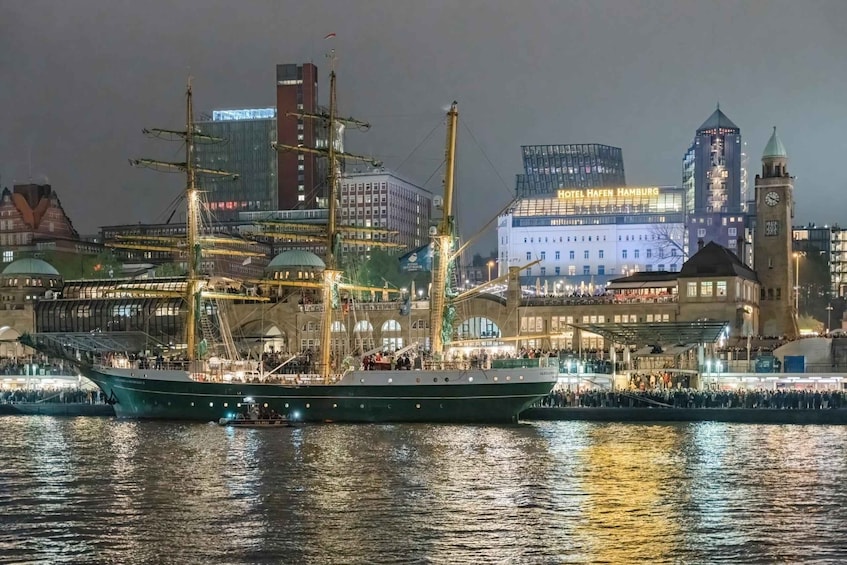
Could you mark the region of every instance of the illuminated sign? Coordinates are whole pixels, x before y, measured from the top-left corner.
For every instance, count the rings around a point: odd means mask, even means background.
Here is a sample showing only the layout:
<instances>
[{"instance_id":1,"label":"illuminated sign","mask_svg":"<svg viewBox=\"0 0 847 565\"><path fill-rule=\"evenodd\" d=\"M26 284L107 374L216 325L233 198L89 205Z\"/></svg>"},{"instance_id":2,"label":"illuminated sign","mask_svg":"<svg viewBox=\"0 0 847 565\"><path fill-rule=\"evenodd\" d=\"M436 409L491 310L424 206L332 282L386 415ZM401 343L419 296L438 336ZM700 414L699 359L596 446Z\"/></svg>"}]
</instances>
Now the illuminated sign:
<instances>
[{"instance_id":1,"label":"illuminated sign","mask_svg":"<svg viewBox=\"0 0 847 565\"><path fill-rule=\"evenodd\" d=\"M655 198L659 196L660 192L658 187L621 187L619 188L570 189L561 189L557 191L557 198L561 200L583 200L587 199L602 200L606 200L623 199L627 198L634 199Z\"/></svg>"},{"instance_id":2,"label":"illuminated sign","mask_svg":"<svg viewBox=\"0 0 847 565\"><path fill-rule=\"evenodd\" d=\"M264 119L274 118L276 115L276 108L257 108L255 109L216 110L212 112L212 117L213 121L226 121L241 120Z\"/></svg>"}]
</instances>

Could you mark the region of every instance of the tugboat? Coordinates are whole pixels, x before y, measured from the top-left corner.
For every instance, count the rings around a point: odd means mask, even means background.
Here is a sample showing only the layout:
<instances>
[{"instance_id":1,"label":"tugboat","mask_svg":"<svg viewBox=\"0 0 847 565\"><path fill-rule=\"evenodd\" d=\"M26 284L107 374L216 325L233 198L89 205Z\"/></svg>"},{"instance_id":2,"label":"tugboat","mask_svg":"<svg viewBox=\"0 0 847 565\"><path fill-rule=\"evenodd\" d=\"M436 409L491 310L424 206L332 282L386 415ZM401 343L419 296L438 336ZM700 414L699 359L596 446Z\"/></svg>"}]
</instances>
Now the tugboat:
<instances>
[{"instance_id":1,"label":"tugboat","mask_svg":"<svg viewBox=\"0 0 847 565\"><path fill-rule=\"evenodd\" d=\"M242 410L232 415L228 415L219 419L218 425L237 428L263 428L294 427L296 423L296 412L290 416L280 415L274 410L262 405L249 397L244 399L244 402L237 404L237 408Z\"/></svg>"}]
</instances>

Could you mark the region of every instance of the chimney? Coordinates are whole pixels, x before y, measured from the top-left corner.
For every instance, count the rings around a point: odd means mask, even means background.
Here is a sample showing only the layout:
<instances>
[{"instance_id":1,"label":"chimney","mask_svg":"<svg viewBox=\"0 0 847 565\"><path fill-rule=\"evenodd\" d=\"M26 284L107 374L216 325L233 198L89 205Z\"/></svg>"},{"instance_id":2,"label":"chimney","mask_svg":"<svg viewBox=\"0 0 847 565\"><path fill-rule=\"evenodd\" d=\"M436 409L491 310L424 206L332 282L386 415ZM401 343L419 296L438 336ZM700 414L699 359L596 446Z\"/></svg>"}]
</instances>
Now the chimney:
<instances>
[{"instance_id":1,"label":"chimney","mask_svg":"<svg viewBox=\"0 0 847 565\"><path fill-rule=\"evenodd\" d=\"M704 245L704 241L701 237L697 242L698 247L698 251L703 249Z\"/></svg>"}]
</instances>

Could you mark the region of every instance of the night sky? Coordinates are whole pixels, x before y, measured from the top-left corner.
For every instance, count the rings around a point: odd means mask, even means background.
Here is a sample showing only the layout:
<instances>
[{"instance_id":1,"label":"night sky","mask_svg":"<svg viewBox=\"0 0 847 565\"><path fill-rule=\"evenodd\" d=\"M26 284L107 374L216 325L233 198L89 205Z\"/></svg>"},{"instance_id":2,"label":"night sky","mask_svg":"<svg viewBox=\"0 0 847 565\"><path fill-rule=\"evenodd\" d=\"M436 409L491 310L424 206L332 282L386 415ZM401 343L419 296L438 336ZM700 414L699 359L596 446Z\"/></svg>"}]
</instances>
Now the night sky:
<instances>
[{"instance_id":1,"label":"night sky","mask_svg":"<svg viewBox=\"0 0 847 565\"><path fill-rule=\"evenodd\" d=\"M139 132L144 127L178 128L183 121L183 91L187 75L193 75L197 110L273 106L275 98L275 64L312 61L319 66L321 103L328 94L326 51L337 48L341 113L372 121L371 132L348 136L348 150L377 155L389 169L439 192L444 140L443 115L452 99L459 101L458 217L464 235L479 229L512 197L522 144L601 143L622 147L629 185L681 185L681 160L696 130L717 105L742 129L753 179L772 126L776 125L790 156L789 171L796 176L797 223L847 223L845 156L847 152L847 0L807 1L472 0L299 0L143 0L1 0L0 9L0 184L50 181L80 233L93 234L103 224L162 221L180 188L180 178L128 167L127 158L142 156L180 160L179 145L149 140ZM483 242L486 252L495 246L490 234ZM333 43L322 38L331 32L338 34Z\"/></svg>"}]
</instances>

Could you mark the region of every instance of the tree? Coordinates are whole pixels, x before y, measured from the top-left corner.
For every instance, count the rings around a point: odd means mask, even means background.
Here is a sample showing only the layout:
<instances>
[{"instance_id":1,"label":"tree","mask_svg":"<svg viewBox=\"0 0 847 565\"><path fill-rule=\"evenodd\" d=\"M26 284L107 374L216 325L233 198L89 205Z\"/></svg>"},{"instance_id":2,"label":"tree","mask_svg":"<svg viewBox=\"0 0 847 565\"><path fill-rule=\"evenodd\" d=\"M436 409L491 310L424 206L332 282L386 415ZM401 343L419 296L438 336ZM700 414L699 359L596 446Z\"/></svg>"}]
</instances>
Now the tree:
<instances>
[{"instance_id":1,"label":"tree","mask_svg":"<svg viewBox=\"0 0 847 565\"><path fill-rule=\"evenodd\" d=\"M655 243L659 258L662 259L668 258L667 263L674 264L679 263L679 268L689 257L685 250L685 229L683 225L672 223L652 224L649 229L649 236Z\"/></svg>"}]
</instances>

